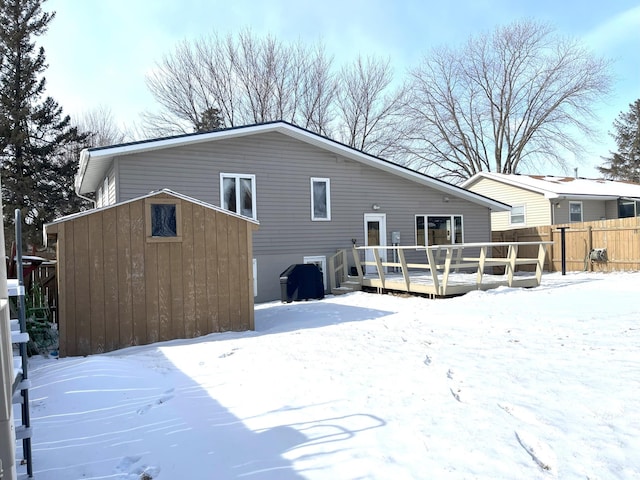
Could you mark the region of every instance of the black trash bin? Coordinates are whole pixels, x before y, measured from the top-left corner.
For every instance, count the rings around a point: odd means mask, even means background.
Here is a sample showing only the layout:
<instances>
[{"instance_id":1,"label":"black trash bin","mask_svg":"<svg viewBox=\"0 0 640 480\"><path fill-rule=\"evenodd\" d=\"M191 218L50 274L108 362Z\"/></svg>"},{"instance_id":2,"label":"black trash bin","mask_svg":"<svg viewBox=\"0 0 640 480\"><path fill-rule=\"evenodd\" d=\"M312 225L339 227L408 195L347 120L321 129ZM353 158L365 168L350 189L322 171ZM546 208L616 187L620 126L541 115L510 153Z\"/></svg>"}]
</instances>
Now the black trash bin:
<instances>
[{"instance_id":1,"label":"black trash bin","mask_svg":"<svg viewBox=\"0 0 640 480\"><path fill-rule=\"evenodd\" d=\"M288 303L295 301L313 299L320 299L324 298L324 287L322 275L318 267L314 264L295 264L288 267L285 271L280 274L281 298L281 302Z\"/></svg>"}]
</instances>

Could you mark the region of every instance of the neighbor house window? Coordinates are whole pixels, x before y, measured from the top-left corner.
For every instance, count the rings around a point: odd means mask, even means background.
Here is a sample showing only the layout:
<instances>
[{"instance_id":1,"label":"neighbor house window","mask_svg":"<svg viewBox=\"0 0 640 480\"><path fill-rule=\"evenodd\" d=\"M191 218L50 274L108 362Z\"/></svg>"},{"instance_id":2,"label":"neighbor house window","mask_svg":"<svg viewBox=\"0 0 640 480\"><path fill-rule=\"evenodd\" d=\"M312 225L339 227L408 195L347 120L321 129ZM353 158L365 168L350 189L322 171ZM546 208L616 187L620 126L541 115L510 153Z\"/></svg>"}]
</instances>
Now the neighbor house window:
<instances>
[{"instance_id":1,"label":"neighbor house window","mask_svg":"<svg viewBox=\"0 0 640 480\"><path fill-rule=\"evenodd\" d=\"M256 182L255 175L221 173L220 177L221 181L221 206L225 209L250 218L257 219L256 210Z\"/></svg>"},{"instance_id":2,"label":"neighbor house window","mask_svg":"<svg viewBox=\"0 0 640 480\"><path fill-rule=\"evenodd\" d=\"M431 245L460 244L464 242L463 235L463 221L461 215L416 215L415 219L416 231L416 245L426 246Z\"/></svg>"},{"instance_id":3,"label":"neighbor house window","mask_svg":"<svg viewBox=\"0 0 640 480\"><path fill-rule=\"evenodd\" d=\"M628 199L620 199L618 203L618 218L627 218L631 217L640 216L640 201L636 201Z\"/></svg>"},{"instance_id":4,"label":"neighbor house window","mask_svg":"<svg viewBox=\"0 0 640 480\"><path fill-rule=\"evenodd\" d=\"M510 213L510 222L513 226L513 224L525 224L525 208L524 204L519 206L513 206Z\"/></svg>"},{"instance_id":5,"label":"neighbor house window","mask_svg":"<svg viewBox=\"0 0 640 480\"><path fill-rule=\"evenodd\" d=\"M310 178L311 186L311 215L313 221L327 221L331 220L330 186L330 178Z\"/></svg>"},{"instance_id":6,"label":"neighbor house window","mask_svg":"<svg viewBox=\"0 0 640 480\"><path fill-rule=\"evenodd\" d=\"M582 202L570 202L569 204L570 216L570 222L582 222L583 220Z\"/></svg>"},{"instance_id":7,"label":"neighbor house window","mask_svg":"<svg viewBox=\"0 0 640 480\"><path fill-rule=\"evenodd\" d=\"M181 204L179 200L171 199L152 198L145 201L146 232L147 241L154 242L174 242L182 240L181 223Z\"/></svg>"}]
</instances>

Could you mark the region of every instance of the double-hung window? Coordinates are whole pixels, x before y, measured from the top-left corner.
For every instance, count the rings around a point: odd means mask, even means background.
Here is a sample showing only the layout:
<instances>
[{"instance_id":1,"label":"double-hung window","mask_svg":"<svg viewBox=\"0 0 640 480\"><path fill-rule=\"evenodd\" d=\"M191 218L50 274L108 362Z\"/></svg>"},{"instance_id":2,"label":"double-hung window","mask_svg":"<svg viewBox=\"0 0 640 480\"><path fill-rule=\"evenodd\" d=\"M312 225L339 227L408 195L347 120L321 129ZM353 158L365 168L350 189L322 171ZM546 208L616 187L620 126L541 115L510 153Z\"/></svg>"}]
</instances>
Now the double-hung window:
<instances>
[{"instance_id":1,"label":"double-hung window","mask_svg":"<svg viewBox=\"0 0 640 480\"><path fill-rule=\"evenodd\" d=\"M310 179L311 197L311 217L312 221L331 221L330 182L330 178L317 178L313 177Z\"/></svg>"},{"instance_id":2,"label":"double-hung window","mask_svg":"<svg viewBox=\"0 0 640 480\"><path fill-rule=\"evenodd\" d=\"M583 217L582 202L569 202L570 218L570 222L583 222Z\"/></svg>"},{"instance_id":3,"label":"double-hung window","mask_svg":"<svg viewBox=\"0 0 640 480\"><path fill-rule=\"evenodd\" d=\"M510 225L521 225L525 224L525 205L519 205L517 206L513 206L510 213Z\"/></svg>"},{"instance_id":4,"label":"double-hung window","mask_svg":"<svg viewBox=\"0 0 640 480\"><path fill-rule=\"evenodd\" d=\"M255 175L221 173L220 178L221 206L225 209L250 218L257 219L256 206L256 182Z\"/></svg>"}]
</instances>

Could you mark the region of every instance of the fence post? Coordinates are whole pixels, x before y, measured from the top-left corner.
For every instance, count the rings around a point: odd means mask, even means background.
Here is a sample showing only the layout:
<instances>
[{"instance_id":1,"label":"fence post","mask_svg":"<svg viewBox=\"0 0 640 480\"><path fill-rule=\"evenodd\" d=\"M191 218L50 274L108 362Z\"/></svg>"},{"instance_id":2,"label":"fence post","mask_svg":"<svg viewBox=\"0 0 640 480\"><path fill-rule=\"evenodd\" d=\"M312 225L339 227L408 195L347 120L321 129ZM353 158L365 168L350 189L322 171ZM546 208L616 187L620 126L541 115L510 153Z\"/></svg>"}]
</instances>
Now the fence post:
<instances>
[{"instance_id":1,"label":"fence post","mask_svg":"<svg viewBox=\"0 0 640 480\"><path fill-rule=\"evenodd\" d=\"M563 226L565 227L558 227L561 233L561 261L562 275L566 275L566 241L565 243L566 237L565 232L569 227Z\"/></svg>"},{"instance_id":2,"label":"fence post","mask_svg":"<svg viewBox=\"0 0 640 480\"><path fill-rule=\"evenodd\" d=\"M593 271L593 265L590 259L590 254L593 248L592 235L592 226L590 225L588 226L587 227L587 256L588 270L589 272Z\"/></svg>"}]
</instances>

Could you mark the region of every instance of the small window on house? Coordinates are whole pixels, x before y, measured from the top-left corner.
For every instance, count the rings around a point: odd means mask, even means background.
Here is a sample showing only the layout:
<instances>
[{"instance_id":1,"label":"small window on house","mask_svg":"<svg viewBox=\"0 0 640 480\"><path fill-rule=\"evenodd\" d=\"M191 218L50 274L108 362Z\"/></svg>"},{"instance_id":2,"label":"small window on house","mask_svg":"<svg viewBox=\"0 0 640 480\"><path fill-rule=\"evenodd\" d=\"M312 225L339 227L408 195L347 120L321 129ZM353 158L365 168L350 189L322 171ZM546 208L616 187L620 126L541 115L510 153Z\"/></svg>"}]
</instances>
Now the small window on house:
<instances>
[{"instance_id":1,"label":"small window on house","mask_svg":"<svg viewBox=\"0 0 640 480\"><path fill-rule=\"evenodd\" d=\"M257 219L256 210L256 186L255 175L234 174L220 173L221 183L221 206L225 209L250 218Z\"/></svg>"},{"instance_id":2,"label":"small window on house","mask_svg":"<svg viewBox=\"0 0 640 480\"><path fill-rule=\"evenodd\" d=\"M518 206L513 206L510 213L510 224L525 224L525 205L520 205Z\"/></svg>"},{"instance_id":3,"label":"small window on house","mask_svg":"<svg viewBox=\"0 0 640 480\"><path fill-rule=\"evenodd\" d=\"M156 242L174 242L182 240L181 223L181 208L180 201L171 199L146 199L145 204L147 241Z\"/></svg>"},{"instance_id":4,"label":"small window on house","mask_svg":"<svg viewBox=\"0 0 640 480\"><path fill-rule=\"evenodd\" d=\"M330 189L330 178L310 178L311 186L311 217L313 221L331 221Z\"/></svg>"},{"instance_id":5,"label":"small window on house","mask_svg":"<svg viewBox=\"0 0 640 480\"><path fill-rule=\"evenodd\" d=\"M582 202L571 202L569 203L570 215L570 222L582 222L583 220Z\"/></svg>"},{"instance_id":6,"label":"small window on house","mask_svg":"<svg viewBox=\"0 0 640 480\"><path fill-rule=\"evenodd\" d=\"M304 264L315 264L321 272L323 279L323 285L327 288L327 281L326 274L327 270L326 265L326 256L306 256L302 258Z\"/></svg>"},{"instance_id":7,"label":"small window on house","mask_svg":"<svg viewBox=\"0 0 640 480\"><path fill-rule=\"evenodd\" d=\"M464 243L463 219L461 215L415 215L416 235L416 245L425 246L447 244L457 244Z\"/></svg>"}]
</instances>

